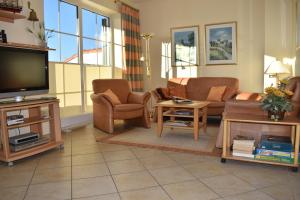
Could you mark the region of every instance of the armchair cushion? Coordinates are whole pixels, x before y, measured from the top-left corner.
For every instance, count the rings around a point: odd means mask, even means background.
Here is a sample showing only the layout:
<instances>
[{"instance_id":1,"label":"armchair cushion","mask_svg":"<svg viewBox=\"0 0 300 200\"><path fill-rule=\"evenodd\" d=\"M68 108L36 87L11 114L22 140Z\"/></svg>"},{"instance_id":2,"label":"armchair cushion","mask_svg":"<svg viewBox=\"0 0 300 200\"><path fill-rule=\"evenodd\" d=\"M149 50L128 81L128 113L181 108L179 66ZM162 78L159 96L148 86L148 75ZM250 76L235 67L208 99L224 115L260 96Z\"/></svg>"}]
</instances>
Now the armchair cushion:
<instances>
[{"instance_id":1,"label":"armchair cushion","mask_svg":"<svg viewBox=\"0 0 300 200\"><path fill-rule=\"evenodd\" d=\"M151 96L152 95L148 92L142 93L137 93L131 92L130 94L129 92L128 101L126 102L134 104L142 104L142 105L146 104L149 99Z\"/></svg>"},{"instance_id":2,"label":"armchair cushion","mask_svg":"<svg viewBox=\"0 0 300 200\"><path fill-rule=\"evenodd\" d=\"M114 94L112 90L108 89L106 91L102 93L106 99L107 98L112 104L112 105L116 105L121 104L120 100L119 99L116 95L117 94Z\"/></svg>"},{"instance_id":3,"label":"armchair cushion","mask_svg":"<svg viewBox=\"0 0 300 200\"><path fill-rule=\"evenodd\" d=\"M209 101L218 101L218 102L222 101L223 96L226 88L226 86L214 86L210 88L207 99Z\"/></svg>"},{"instance_id":4,"label":"armchair cushion","mask_svg":"<svg viewBox=\"0 0 300 200\"><path fill-rule=\"evenodd\" d=\"M143 109L145 107L141 104L118 104L120 105L116 105L114 110L117 112L125 112L137 110Z\"/></svg>"}]
</instances>

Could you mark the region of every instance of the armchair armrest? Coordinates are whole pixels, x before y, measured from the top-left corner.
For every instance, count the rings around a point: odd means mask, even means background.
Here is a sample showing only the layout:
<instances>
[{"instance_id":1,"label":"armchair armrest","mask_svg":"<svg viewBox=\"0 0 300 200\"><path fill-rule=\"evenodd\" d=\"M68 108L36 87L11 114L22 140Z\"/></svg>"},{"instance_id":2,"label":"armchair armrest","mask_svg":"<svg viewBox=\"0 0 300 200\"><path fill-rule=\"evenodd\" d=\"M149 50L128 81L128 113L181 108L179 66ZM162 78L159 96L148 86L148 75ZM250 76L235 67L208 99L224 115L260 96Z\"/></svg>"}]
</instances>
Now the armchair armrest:
<instances>
[{"instance_id":1,"label":"armchair armrest","mask_svg":"<svg viewBox=\"0 0 300 200\"><path fill-rule=\"evenodd\" d=\"M148 101L150 99L151 95L149 92L141 93L135 93L131 92L128 97L128 103L134 103L141 104L145 105Z\"/></svg>"},{"instance_id":2,"label":"armchair armrest","mask_svg":"<svg viewBox=\"0 0 300 200\"><path fill-rule=\"evenodd\" d=\"M93 103L97 104L101 104L112 108L114 104L107 98L101 93L96 93L98 94L92 94L90 95L91 99L93 102Z\"/></svg>"}]
</instances>

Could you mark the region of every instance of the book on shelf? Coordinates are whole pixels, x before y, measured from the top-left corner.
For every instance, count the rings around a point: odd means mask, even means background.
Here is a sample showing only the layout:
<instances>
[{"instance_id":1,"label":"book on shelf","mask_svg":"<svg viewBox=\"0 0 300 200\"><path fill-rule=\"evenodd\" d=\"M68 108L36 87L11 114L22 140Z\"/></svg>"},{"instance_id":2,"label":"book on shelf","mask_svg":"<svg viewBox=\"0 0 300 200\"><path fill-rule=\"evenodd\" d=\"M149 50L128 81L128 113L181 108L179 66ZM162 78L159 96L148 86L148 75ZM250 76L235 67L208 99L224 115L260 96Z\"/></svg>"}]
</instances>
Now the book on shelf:
<instances>
[{"instance_id":1,"label":"book on shelf","mask_svg":"<svg viewBox=\"0 0 300 200\"><path fill-rule=\"evenodd\" d=\"M284 157L280 156L276 156L272 155L274 156L260 155L255 155L255 159L257 160L268 161L275 162L286 163L290 164L294 162L294 159L292 158ZM299 164L299 161L298 162Z\"/></svg>"},{"instance_id":2,"label":"book on shelf","mask_svg":"<svg viewBox=\"0 0 300 200\"><path fill-rule=\"evenodd\" d=\"M254 158L254 154L250 153L246 153L233 151L232 154L233 156L244 157L250 158Z\"/></svg>"},{"instance_id":3,"label":"book on shelf","mask_svg":"<svg viewBox=\"0 0 300 200\"><path fill-rule=\"evenodd\" d=\"M175 110L173 113L173 114L178 115L193 115L193 111L189 110Z\"/></svg>"},{"instance_id":4,"label":"book on shelf","mask_svg":"<svg viewBox=\"0 0 300 200\"><path fill-rule=\"evenodd\" d=\"M169 120L164 123L164 124L168 126L173 126L186 127L193 126L193 123L190 121L181 121L177 120L173 121Z\"/></svg>"},{"instance_id":5,"label":"book on shelf","mask_svg":"<svg viewBox=\"0 0 300 200\"><path fill-rule=\"evenodd\" d=\"M261 141L259 145L259 148L271 150L283 151L288 152L292 152L293 150L293 146L290 137L282 136L264 135L261 136Z\"/></svg>"},{"instance_id":6,"label":"book on shelf","mask_svg":"<svg viewBox=\"0 0 300 200\"><path fill-rule=\"evenodd\" d=\"M245 157L250 158L254 158L254 156L253 152L255 149L255 142L254 138L250 137L247 137L238 135L233 139L232 154L234 156Z\"/></svg>"}]
</instances>

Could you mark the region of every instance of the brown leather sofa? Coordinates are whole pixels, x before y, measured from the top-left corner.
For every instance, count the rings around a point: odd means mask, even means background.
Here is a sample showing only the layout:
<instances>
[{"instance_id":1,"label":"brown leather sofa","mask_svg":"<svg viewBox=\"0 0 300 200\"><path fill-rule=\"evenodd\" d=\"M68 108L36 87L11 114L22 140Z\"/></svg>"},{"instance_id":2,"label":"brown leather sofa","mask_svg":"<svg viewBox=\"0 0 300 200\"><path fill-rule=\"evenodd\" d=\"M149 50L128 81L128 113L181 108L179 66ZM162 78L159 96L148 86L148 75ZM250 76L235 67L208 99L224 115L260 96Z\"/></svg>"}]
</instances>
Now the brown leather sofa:
<instances>
[{"instance_id":1,"label":"brown leather sofa","mask_svg":"<svg viewBox=\"0 0 300 200\"><path fill-rule=\"evenodd\" d=\"M257 115L263 115L267 117L267 112L262 110L259 95L258 93L242 93L238 95L234 100L230 100L225 103L225 109L223 115L230 114ZM289 126L275 125L269 125L240 123L234 122L236 123L231 123L231 141L234 136L238 135L253 136L258 143L260 141L261 135L266 134L273 135L286 136L290 136L291 132L291 128ZM300 77L294 77L290 79L288 84L286 88L294 92L294 94L291 99L293 106L293 111L285 114L287 115L299 117L300 111ZM217 138L216 147L222 148L223 134L223 123L221 123L218 136Z\"/></svg>"},{"instance_id":2,"label":"brown leather sofa","mask_svg":"<svg viewBox=\"0 0 300 200\"><path fill-rule=\"evenodd\" d=\"M147 103L151 96L152 95L148 92L142 94L131 92L129 84L127 80L119 79L97 79L92 81L94 94L90 95L93 102L93 117L94 127L106 132L110 133L114 133L114 120L123 120L127 123L135 125L141 125L147 128L151 126L148 108L147 107ZM109 89L119 98L121 104L115 104L103 93Z\"/></svg>"},{"instance_id":3,"label":"brown leather sofa","mask_svg":"<svg viewBox=\"0 0 300 200\"><path fill-rule=\"evenodd\" d=\"M216 116L220 115L221 116L224 110L225 105L225 101L234 97L238 93L239 89L239 80L235 78L227 77L198 77L196 78L174 78L169 80L167 84L167 88L170 96L176 96L193 100L204 101L207 99L209 92L211 87L216 86L225 86L233 91L232 95L227 95L227 90L226 90L222 101L210 101L210 104L208 106L208 115L212 116ZM158 93L157 89L151 92L156 102L159 102L165 100L162 95ZM156 110L154 114L154 119L156 119ZM225 95L229 98L224 99Z\"/></svg>"}]
</instances>

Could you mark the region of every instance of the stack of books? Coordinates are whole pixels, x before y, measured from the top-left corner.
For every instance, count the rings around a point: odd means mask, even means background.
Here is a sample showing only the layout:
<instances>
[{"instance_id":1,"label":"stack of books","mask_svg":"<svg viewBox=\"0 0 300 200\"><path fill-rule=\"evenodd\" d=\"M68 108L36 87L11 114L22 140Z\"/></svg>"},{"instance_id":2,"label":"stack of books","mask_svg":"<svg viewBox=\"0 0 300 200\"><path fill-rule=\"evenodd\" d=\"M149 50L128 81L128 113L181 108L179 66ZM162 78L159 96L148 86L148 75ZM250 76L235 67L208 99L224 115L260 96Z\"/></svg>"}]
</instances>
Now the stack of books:
<instances>
[{"instance_id":1,"label":"stack of books","mask_svg":"<svg viewBox=\"0 0 300 200\"><path fill-rule=\"evenodd\" d=\"M255 150L255 142L254 138L250 137L248 137L237 135L233 140L233 148L232 155L235 156L251 158L255 158L254 157L253 151Z\"/></svg>"},{"instance_id":2,"label":"stack of books","mask_svg":"<svg viewBox=\"0 0 300 200\"><path fill-rule=\"evenodd\" d=\"M266 135L261 136L261 141L256 151L255 159L260 160L277 162L286 163L293 163L294 161L294 155L292 142L290 137L278 136Z\"/></svg>"},{"instance_id":3,"label":"stack of books","mask_svg":"<svg viewBox=\"0 0 300 200\"><path fill-rule=\"evenodd\" d=\"M177 120L173 121L171 120L169 120L165 122L165 125L170 126L186 127L190 127L193 126L193 122L189 121L181 121Z\"/></svg>"}]
</instances>

